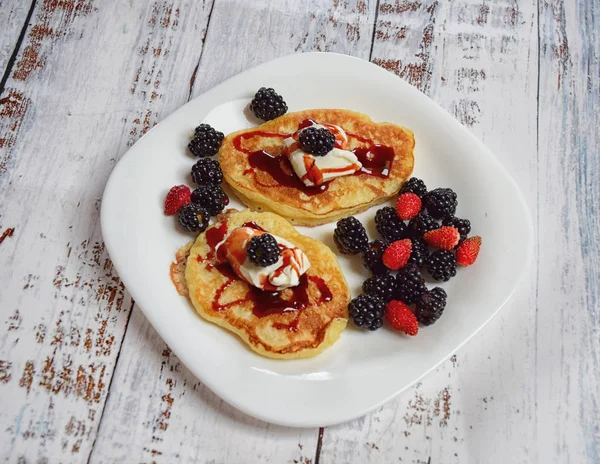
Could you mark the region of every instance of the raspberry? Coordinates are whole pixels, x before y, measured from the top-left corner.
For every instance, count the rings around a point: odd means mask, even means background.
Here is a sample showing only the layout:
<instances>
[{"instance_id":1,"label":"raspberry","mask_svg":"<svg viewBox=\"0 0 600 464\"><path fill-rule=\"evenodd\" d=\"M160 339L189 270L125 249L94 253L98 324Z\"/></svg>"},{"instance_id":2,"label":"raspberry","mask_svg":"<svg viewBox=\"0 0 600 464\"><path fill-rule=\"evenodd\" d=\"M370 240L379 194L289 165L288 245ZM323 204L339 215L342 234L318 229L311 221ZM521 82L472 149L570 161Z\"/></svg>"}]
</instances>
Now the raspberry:
<instances>
[{"instance_id":1,"label":"raspberry","mask_svg":"<svg viewBox=\"0 0 600 464\"><path fill-rule=\"evenodd\" d=\"M456 275L456 258L452 252L444 250L439 250L432 253L427 259L425 264L428 272L436 281L447 281Z\"/></svg>"},{"instance_id":2,"label":"raspberry","mask_svg":"<svg viewBox=\"0 0 600 464\"><path fill-rule=\"evenodd\" d=\"M376 212L375 221L377 230L384 239L390 243L407 237L406 226L402 220L398 217L394 208L392 207L383 207Z\"/></svg>"},{"instance_id":3,"label":"raspberry","mask_svg":"<svg viewBox=\"0 0 600 464\"><path fill-rule=\"evenodd\" d=\"M428 247L424 240L420 238L411 238L412 247L411 254L408 263L416 265L417 267L421 267L424 265L425 261L428 256Z\"/></svg>"},{"instance_id":4,"label":"raspberry","mask_svg":"<svg viewBox=\"0 0 600 464\"><path fill-rule=\"evenodd\" d=\"M436 322L442 314L446 306L447 294L441 287L436 287L423 295L416 304L415 314L418 321L422 324L427 326Z\"/></svg>"},{"instance_id":5,"label":"raspberry","mask_svg":"<svg viewBox=\"0 0 600 464\"><path fill-rule=\"evenodd\" d=\"M182 206L179 212L179 224L186 230L190 232L203 232L208 227L209 215L204 208L197 204L192 203Z\"/></svg>"},{"instance_id":6,"label":"raspberry","mask_svg":"<svg viewBox=\"0 0 600 464\"><path fill-rule=\"evenodd\" d=\"M401 301L392 300L387 306L386 319L395 330L401 331L408 335L415 336L418 332L418 322L416 317L411 308Z\"/></svg>"},{"instance_id":7,"label":"raspberry","mask_svg":"<svg viewBox=\"0 0 600 464\"><path fill-rule=\"evenodd\" d=\"M417 195L422 201L427 194L427 188L425 184L421 179L413 177L409 179L402 185L400 192L401 194L406 193L413 193Z\"/></svg>"},{"instance_id":8,"label":"raspberry","mask_svg":"<svg viewBox=\"0 0 600 464\"><path fill-rule=\"evenodd\" d=\"M323 156L325 155L334 148L335 140L334 134L326 128L322 128L308 127L300 132L298 139L300 147L308 153L318 156Z\"/></svg>"},{"instance_id":9,"label":"raspberry","mask_svg":"<svg viewBox=\"0 0 600 464\"><path fill-rule=\"evenodd\" d=\"M368 244L367 249L363 252L362 259L364 267L369 270L374 274L380 274L387 273L388 270L385 266L382 261L382 256L385 250L388 246L388 244L380 240L374 240Z\"/></svg>"},{"instance_id":10,"label":"raspberry","mask_svg":"<svg viewBox=\"0 0 600 464\"><path fill-rule=\"evenodd\" d=\"M463 241L458 247L456 253L456 259L457 263L463 266L468 266L472 264L476 261L480 248L482 241L480 236L473 236Z\"/></svg>"},{"instance_id":11,"label":"raspberry","mask_svg":"<svg viewBox=\"0 0 600 464\"><path fill-rule=\"evenodd\" d=\"M229 199L227 195L222 189L220 185L210 184L205 184L194 190L191 195L191 201L202 206L211 216L215 216L221 212L229 202Z\"/></svg>"},{"instance_id":12,"label":"raspberry","mask_svg":"<svg viewBox=\"0 0 600 464\"><path fill-rule=\"evenodd\" d=\"M442 225L455 227L460 233L460 242L466 239L468 235L471 231L471 222L467 219L463 219L452 216L450 216L443 219Z\"/></svg>"},{"instance_id":13,"label":"raspberry","mask_svg":"<svg viewBox=\"0 0 600 464\"><path fill-rule=\"evenodd\" d=\"M385 266L392 270L398 270L406 265L410 256L412 247L411 241L408 238L391 243L383 253L382 260Z\"/></svg>"},{"instance_id":14,"label":"raspberry","mask_svg":"<svg viewBox=\"0 0 600 464\"><path fill-rule=\"evenodd\" d=\"M254 263L261 267L267 267L276 263L278 260L281 254L278 243L273 236L267 233L261 235L252 237L248 244L246 251L248 258Z\"/></svg>"},{"instance_id":15,"label":"raspberry","mask_svg":"<svg viewBox=\"0 0 600 464\"><path fill-rule=\"evenodd\" d=\"M411 236L415 238L421 238L427 232L434 229L439 228L439 224L425 211L423 211L409 221L408 230Z\"/></svg>"},{"instance_id":16,"label":"raspberry","mask_svg":"<svg viewBox=\"0 0 600 464\"><path fill-rule=\"evenodd\" d=\"M191 172L191 176L194 182L199 185L212 184L220 184L223 180L223 175L218 161L208 158L201 158L193 166Z\"/></svg>"},{"instance_id":17,"label":"raspberry","mask_svg":"<svg viewBox=\"0 0 600 464\"><path fill-rule=\"evenodd\" d=\"M385 309L385 302L379 298L371 295L361 294L355 298L349 303L348 308L349 314L357 327L367 329L373 331L379 329L383 324L383 320Z\"/></svg>"},{"instance_id":18,"label":"raspberry","mask_svg":"<svg viewBox=\"0 0 600 464\"><path fill-rule=\"evenodd\" d=\"M417 195L413 193L408 192L400 195L396 202L396 211L399 218L403 220L409 220L416 216L420 212L422 208L422 204L421 200Z\"/></svg>"},{"instance_id":19,"label":"raspberry","mask_svg":"<svg viewBox=\"0 0 600 464\"><path fill-rule=\"evenodd\" d=\"M428 193L425 199L425 206L432 217L440 219L446 216L453 216L457 207L457 196L455 192L448 188L439 188L433 190Z\"/></svg>"},{"instance_id":20,"label":"raspberry","mask_svg":"<svg viewBox=\"0 0 600 464\"><path fill-rule=\"evenodd\" d=\"M334 231L334 241L341 253L353 255L359 253L367 248L368 244L368 238L364 227L359 220L352 216L339 220Z\"/></svg>"},{"instance_id":21,"label":"raspberry","mask_svg":"<svg viewBox=\"0 0 600 464\"><path fill-rule=\"evenodd\" d=\"M411 265L409 265L397 272L396 279L396 298L407 304L413 304L422 295L428 291L424 280L421 274L417 268Z\"/></svg>"},{"instance_id":22,"label":"raspberry","mask_svg":"<svg viewBox=\"0 0 600 464\"><path fill-rule=\"evenodd\" d=\"M208 124L202 124L196 128L194 137L188 145L190 152L195 156L200 158L213 156L217 154L224 137L223 133L217 131Z\"/></svg>"},{"instance_id":23,"label":"raspberry","mask_svg":"<svg viewBox=\"0 0 600 464\"><path fill-rule=\"evenodd\" d=\"M284 114L287 112L288 108L282 97L275 92L273 88L269 88L261 87L256 93L250 104L250 109L258 119L262 119L266 121L271 120Z\"/></svg>"},{"instance_id":24,"label":"raspberry","mask_svg":"<svg viewBox=\"0 0 600 464\"><path fill-rule=\"evenodd\" d=\"M190 202L191 193L189 187L183 185L179 185L171 188L166 197L164 207L164 215L172 215L178 212L182 207Z\"/></svg>"},{"instance_id":25,"label":"raspberry","mask_svg":"<svg viewBox=\"0 0 600 464\"><path fill-rule=\"evenodd\" d=\"M447 250L452 250L458 243L460 239L460 233L456 228L449 226L443 226L439 228L425 233L424 238L425 242L432 247Z\"/></svg>"},{"instance_id":26,"label":"raspberry","mask_svg":"<svg viewBox=\"0 0 600 464\"><path fill-rule=\"evenodd\" d=\"M386 302L390 301L394 296L396 289L396 282L395 277L391 274L382 274L380 275L376 275L371 277L364 282L362 287L365 294L367 294L378 297Z\"/></svg>"}]
</instances>

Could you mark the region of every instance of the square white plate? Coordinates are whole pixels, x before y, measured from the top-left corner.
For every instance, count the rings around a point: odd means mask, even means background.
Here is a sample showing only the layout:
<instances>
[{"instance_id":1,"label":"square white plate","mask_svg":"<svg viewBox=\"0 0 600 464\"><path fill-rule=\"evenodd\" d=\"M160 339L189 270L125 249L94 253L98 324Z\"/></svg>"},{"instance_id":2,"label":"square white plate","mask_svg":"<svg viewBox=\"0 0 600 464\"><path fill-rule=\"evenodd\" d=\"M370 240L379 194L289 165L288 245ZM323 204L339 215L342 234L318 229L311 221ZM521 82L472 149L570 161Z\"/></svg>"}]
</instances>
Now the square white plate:
<instances>
[{"instance_id":1,"label":"square white plate","mask_svg":"<svg viewBox=\"0 0 600 464\"><path fill-rule=\"evenodd\" d=\"M328 53L309 53L283 57L261 65L233 77L180 108L145 135L117 164L106 186L102 203L102 230L106 246L122 280L153 326L188 368L215 393L240 410L265 421L292 426L323 426L348 421L376 408L425 375L470 338L494 316L512 294L531 256L533 234L530 216L518 187L496 158L480 141L432 100L396 76L368 62L348 56ZM386 121L403 125L415 131L415 176L423 178L429 187L450 187L457 192L459 201L457 216L471 219L474 234L483 236L482 250L476 265L460 270L455 278L443 285L449 296L445 313L435 325L421 328L417 337L406 337L385 328L373 333L355 330L351 323L335 345L316 358L290 361L271 360L256 355L232 334L200 318L186 299L178 295L169 277L169 267L178 248L192 238L178 230L175 218L162 215L164 196L171 186L184 183L190 185L189 172L194 160L185 149L195 126L205 120L226 133L256 124L241 111L260 86L274 87L286 100L291 111L315 108L344 108L366 113L378 122ZM354 294L367 276L358 258L339 257ZM301 228L301 232L324 241L335 250L332 239L334 223L314 228ZM359 215L372 239L376 237L373 222L376 207Z\"/></svg>"}]
</instances>

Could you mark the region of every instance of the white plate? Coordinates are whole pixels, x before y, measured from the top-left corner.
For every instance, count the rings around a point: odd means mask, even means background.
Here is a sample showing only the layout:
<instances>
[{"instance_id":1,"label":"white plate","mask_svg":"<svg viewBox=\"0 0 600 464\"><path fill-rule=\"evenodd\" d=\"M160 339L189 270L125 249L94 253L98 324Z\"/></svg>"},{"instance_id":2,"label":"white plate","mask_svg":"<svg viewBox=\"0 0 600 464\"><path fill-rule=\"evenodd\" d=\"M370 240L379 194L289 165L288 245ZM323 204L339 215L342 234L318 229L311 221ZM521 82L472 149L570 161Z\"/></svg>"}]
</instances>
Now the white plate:
<instances>
[{"instance_id":1,"label":"white plate","mask_svg":"<svg viewBox=\"0 0 600 464\"><path fill-rule=\"evenodd\" d=\"M515 182L487 148L437 104L409 84L373 64L348 56L325 53L309 53L283 57L250 69L226 81L177 110L148 133L121 158L108 181L102 203L102 231L108 251L124 283L151 323L186 366L217 395L246 413L266 421L289 426L325 426L354 419L380 406L430 371L476 333L501 308L514 291L532 251L532 222ZM484 237L478 263L460 271L456 277L443 286L450 297L444 315L435 325L422 328L417 337L402 336L385 328L374 333L358 331L350 326L335 345L316 358L291 361L270 360L256 355L232 334L200 318L186 299L177 295L168 272L176 250L191 238L177 229L175 218L162 215L164 196L171 186L184 183L192 185L188 175L194 160L185 149L195 126L205 119L225 133L255 124L240 111L259 86L273 86L286 100L291 111L315 108L344 108L364 112L375 120L397 123L413 129L416 140L414 175L423 178L429 187L452 187L459 197L458 216L470 218L474 233ZM367 275L358 258L339 257L351 288L356 294ZM301 228L301 232L322 240L332 248L333 223L315 228ZM376 238L373 221L376 207L359 215L372 238Z\"/></svg>"}]
</instances>

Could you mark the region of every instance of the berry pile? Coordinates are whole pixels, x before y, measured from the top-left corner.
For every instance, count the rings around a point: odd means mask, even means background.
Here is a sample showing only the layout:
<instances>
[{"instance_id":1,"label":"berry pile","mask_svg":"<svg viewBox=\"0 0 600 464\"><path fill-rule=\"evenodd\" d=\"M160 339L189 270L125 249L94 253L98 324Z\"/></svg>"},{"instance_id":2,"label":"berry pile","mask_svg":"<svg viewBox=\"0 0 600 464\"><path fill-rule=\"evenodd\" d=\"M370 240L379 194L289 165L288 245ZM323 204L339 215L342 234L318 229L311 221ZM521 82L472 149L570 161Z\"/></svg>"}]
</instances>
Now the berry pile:
<instances>
[{"instance_id":1,"label":"berry pile","mask_svg":"<svg viewBox=\"0 0 600 464\"><path fill-rule=\"evenodd\" d=\"M173 187L166 196L164 209L165 215L173 215L179 212L178 221L181 227L190 232L203 232L208 226L210 217L219 214L229 202L229 198L222 188L223 174L217 160L208 158L217 154L224 137L222 133L217 131L208 124L200 124L195 130L194 136L188 147L192 154L200 158L192 167L191 172L192 181L199 186L192 192L189 187L182 185Z\"/></svg>"},{"instance_id":2,"label":"berry pile","mask_svg":"<svg viewBox=\"0 0 600 464\"><path fill-rule=\"evenodd\" d=\"M433 281L446 282L457 274L457 265L468 266L476 261L481 245L481 236L471 236L471 222L455 216L458 204L456 192L448 188L439 188L429 191L422 179L410 178L402 187L395 203L395 207L387 206L380 208L375 215L375 227L381 238L370 242L365 228L357 218L351 216L338 221L334 233L334 241L342 254L362 254L363 265L373 275L363 282L363 293L349 303L349 314L357 327L375 331L382 326L385 319L393 329L412 335L417 335L419 324L426 326L435 323L446 308L447 294L440 286L428 289L422 272L426 272Z\"/></svg>"}]
</instances>

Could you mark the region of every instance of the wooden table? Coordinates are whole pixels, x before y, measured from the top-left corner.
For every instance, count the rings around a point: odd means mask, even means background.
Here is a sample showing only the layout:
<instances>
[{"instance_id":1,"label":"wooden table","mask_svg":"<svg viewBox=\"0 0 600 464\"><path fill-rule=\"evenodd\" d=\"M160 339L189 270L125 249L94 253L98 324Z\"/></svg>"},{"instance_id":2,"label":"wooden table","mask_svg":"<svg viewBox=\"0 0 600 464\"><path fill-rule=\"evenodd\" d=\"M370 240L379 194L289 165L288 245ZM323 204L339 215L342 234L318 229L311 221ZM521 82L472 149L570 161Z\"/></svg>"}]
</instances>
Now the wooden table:
<instances>
[{"instance_id":1,"label":"wooden table","mask_svg":"<svg viewBox=\"0 0 600 464\"><path fill-rule=\"evenodd\" d=\"M0 0L0 205L0 455L6 462L49 463L65 462L364 463L599 463L600 457L600 3L596 0L203 0L105 1L95 0ZM316 429L290 429L262 423L229 407L190 374L150 326L121 283L104 248L99 223L100 200L106 180L118 159L150 128L190 99L238 72L281 55L312 50L341 52L370 60L410 82L449 110L495 152L523 190L535 222L536 248L532 268L503 312L469 343L424 380L372 414L341 426Z\"/></svg>"}]
</instances>

